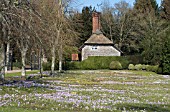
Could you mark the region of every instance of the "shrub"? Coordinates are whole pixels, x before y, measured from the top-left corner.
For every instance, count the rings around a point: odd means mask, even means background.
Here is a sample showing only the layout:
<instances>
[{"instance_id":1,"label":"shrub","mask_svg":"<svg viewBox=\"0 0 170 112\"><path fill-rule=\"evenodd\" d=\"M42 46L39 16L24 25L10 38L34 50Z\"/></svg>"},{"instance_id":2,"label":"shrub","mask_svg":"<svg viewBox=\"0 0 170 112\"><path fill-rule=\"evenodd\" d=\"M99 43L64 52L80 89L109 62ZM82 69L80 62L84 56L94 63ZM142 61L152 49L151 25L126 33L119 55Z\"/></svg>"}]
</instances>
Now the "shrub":
<instances>
[{"instance_id":1,"label":"shrub","mask_svg":"<svg viewBox=\"0 0 170 112\"><path fill-rule=\"evenodd\" d=\"M146 70L147 65L142 65L142 70Z\"/></svg>"},{"instance_id":2,"label":"shrub","mask_svg":"<svg viewBox=\"0 0 170 112\"><path fill-rule=\"evenodd\" d=\"M142 70L142 66L143 67L141 64L137 64L136 66L135 64L135 70Z\"/></svg>"},{"instance_id":3,"label":"shrub","mask_svg":"<svg viewBox=\"0 0 170 112\"><path fill-rule=\"evenodd\" d=\"M43 68L44 71L48 71L51 70L51 63L47 62L48 63L44 63L42 64Z\"/></svg>"},{"instance_id":4,"label":"shrub","mask_svg":"<svg viewBox=\"0 0 170 112\"><path fill-rule=\"evenodd\" d=\"M147 65L146 70L148 71L157 72L158 71L158 67L160 66L156 65L154 66L150 65Z\"/></svg>"},{"instance_id":5,"label":"shrub","mask_svg":"<svg viewBox=\"0 0 170 112\"><path fill-rule=\"evenodd\" d=\"M150 65L146 65L145 67L146 71L150 71Z\"/></svg>"},{"instance_id":6,"label":"shrub","mask_svg":"<svg viewBox=\"0 0 170 112\"><path fill-rule=\"evenodd\" d=\"M141 55L130 55L125 57L127 58L125 59L129 60L130 63L135 65L141 63L141 64L144 63L143 58Z\"/></svg>"},{"instance_id":7,"label":"shrub","mask_svg":"<svg viewBox=\"0 0 170 112\"><path fill-rule=\"evenodd\" d=\"M147 65L146 67L146 71L152 71L152 66L151 65Z\"/></svg>"},{"instance_id":8,"label":"shrub","mask_svg":"<svg viewBox=\"0 0 170 112\"><path fill-rule=\"evenodd\" d=\"M154 66L152 66L152 72L157 72L158 71L158 67L160 66L156 65Z\"/></svg>"},{"instance_id":9,"label":"shrub","mask_svg":"<svg viewBox=\"0 0 170 112\"><path fill-rule=\"evenodd\" d=\"M72 62L72 68L75 69L81 69L82 67L83 66L79 63L81 62Z\"/></svg>"},{"instance_id":10,"label":"shrub","mask_svg":"<svg viewBox=\"0 0 170 112\"><path fill-rule=\"evenodd\" d=\"M78 69L79 65L78 67L78 62L73 62L75 61L71 62L66 62L65 66L66 70L73 70Z\"/></svg>"},{"instance_id":11,"label":"shrub","mask_svg":"<svg viewBox=\"0 0 170 112\"><path fill-rule=\"evenodd\" d=\"M48 63L44 63L42 64L44 72L45 71L50 71L51 69L51 62L46 62ZM58 63L59 62L55 63L55 70L58 70Z\"/></svg>"},{"instance_id":12,"label":"shrub","mask_svg":"<svg viewBox=\"0 0 170 112\"><path fill-rule=\"evenodd\" d=\"M94 57L89 57L89 58L81 62L82 66L82 69L88 69L86 68L90 69L88 68L93 69L108 69L110 64L110 62L115 61L119 61L121 64L123 69L127 69L129 64L129 62L126 57L116 56L92 56Z\"/></svg>"},{"instance_id":13,"label":"shrub","mask_svg":"<svg viewBox=\"0 0 170 112\"><path fill-rule=\"evenodd\" d=\"M112 61L110 64L109 68L112 70L118 70L122 69L122 66L120 62L118 61Z\"/></svg>"},{"instance_id":14,"label":"shrub","mask_svg":"<svg viewBox=\"0 0 170 112\"><path fill-rule=\"evenodd\" d=\"M169 60L167 60L167 61L163 63L163 72L162 70L163 74L170 74L170 54L169 56Z\"/></svg>"},{"instance_id":15,"label":"shrub","mask_svg":"<svg viewBox=\"0 0 170 112\"><path fill-rule=\"evenodd\" d=\"M162 67L158 67L157 73L160 74L162 74Z\"/></svg>"},{"instance_id":16,"label":"shrub","mask_svg":"<svg viewBox=\"0 0 170 112\"><path fill-rule=\"evenodd\" d=\"M108 69L110 64L110 62L115 61L119 61L121 64L123 69L128 69L129 62L127 58L128 57L118 56L89 56L91 57L87 57L89 58L80 62L67 62L66 67L66 69L76 69L87 70L91 70L104 69Z\"/></svg>"},{"instance_id":17,"label":"shrub","mask_svg":"<svg viewBox=\"0 0 170 112\"><path fill-rule=\"evenodd\" d=\"M131 70L135 70L135 66L133 64L129 64L128 69Z\"/></svg>"},{"instance_id":18,"label":"shrub","mask_svg":"<svg viewBox=\"0 0 170 112\"><path fill-rule=\"evenodd\" d=\"M20 62L14 62L13 65L13 67L16 67L21 69L22 67L22 63Z\"/></svg>"}]
</instances>

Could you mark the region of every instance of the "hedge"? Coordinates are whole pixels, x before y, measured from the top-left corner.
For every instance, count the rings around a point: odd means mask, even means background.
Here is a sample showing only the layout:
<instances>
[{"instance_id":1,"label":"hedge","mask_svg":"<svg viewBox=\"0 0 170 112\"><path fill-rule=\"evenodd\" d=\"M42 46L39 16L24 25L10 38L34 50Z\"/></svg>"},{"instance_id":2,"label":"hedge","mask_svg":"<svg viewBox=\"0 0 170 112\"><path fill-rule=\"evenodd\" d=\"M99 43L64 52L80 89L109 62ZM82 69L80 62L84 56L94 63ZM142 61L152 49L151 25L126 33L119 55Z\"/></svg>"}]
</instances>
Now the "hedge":
<instances>
[{"instance_id":1,"label":"hedge","mask_svg":"<svg viewBox=\"0 0 170 112\"><path fill-rule=\"evenodd\" d=\"M65 68L70 69L75 69L90 70L105 69L109 69L110 63L113 61L119 61L121 63L122 67L122 69L127 69L129 64L129 62L127 58L122 56L90 56L92 57L87 57L89 58L85 60L80 62L67 62L67 67Z\"/></svg>"},{"instance_id":2,"label":"hedge","mask_svg":"<svg viewBox=\"0 0 170 112\"><path fill-rule=\"evenodd\" d=\"M137 64L144 64L145 63L143 57L140 55L128 55L130 56L125 56L128 61L129 59L129 63L136 65Z\"/></svg>"},{"instance_id":3,"label":"hedge","mask_svg":"<svg viewBox=\"0 0 170 112\"><path fill-rule=\"evenodd\" d=\"M132 64L136 64L140 62L142 63L142 57L140 56L89 56L91 57L87 57L89 58L85 60L80 62L78 61L72 61L74 62L67 61L64 65L63 63L63 68L66 70L74 70L78 69L83 70L92 70L105 69L109 69L110 64L112 61L116 61L120 62L120 63L122 67L122 69L128 69L128 65L131 63ZM43 64L44 71L45 70L50 70L51 68L51 63L45 63L47 64ZM58 68L58 64L57 62L55 69L57 70Z\"/></svg>"},{"instance_id":4,"label":"hedge","mask_svg":"<svg viewBox=\"0 0 170 112\"><path fill-rule=\"evenodd\" d=\"M51 69L51 62L46 62L48 63L44 63L42 64L44 72L45 71L50 71ZM58 62L55 63L55 68L53 69L58 70L59 66L58 68Z\"/></svg>"}]
</instances>

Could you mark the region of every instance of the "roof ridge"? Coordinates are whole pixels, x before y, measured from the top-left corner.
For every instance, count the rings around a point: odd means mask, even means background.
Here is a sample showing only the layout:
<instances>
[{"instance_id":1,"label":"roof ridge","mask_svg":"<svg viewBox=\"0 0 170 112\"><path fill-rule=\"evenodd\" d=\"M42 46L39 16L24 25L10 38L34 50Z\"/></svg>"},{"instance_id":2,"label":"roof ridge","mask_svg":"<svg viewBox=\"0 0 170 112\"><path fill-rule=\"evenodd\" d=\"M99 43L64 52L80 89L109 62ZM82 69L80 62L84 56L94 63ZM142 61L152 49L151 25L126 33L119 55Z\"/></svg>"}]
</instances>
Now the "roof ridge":
<instances>
[{"instance_id":1,"label":"roof ridge","mask_svg":"<svg viewBox=\"0 0 170 112\"><path fill-rule=\"evenodd\" d=\"M97 32L97 34L95 33L93 33L90 37L85 43L86 44L90 44L91 43L96 44L94 43L99 44L113 44L113 42L111 40L104 36L102 32Z\"/></svg>"}]
</instances>

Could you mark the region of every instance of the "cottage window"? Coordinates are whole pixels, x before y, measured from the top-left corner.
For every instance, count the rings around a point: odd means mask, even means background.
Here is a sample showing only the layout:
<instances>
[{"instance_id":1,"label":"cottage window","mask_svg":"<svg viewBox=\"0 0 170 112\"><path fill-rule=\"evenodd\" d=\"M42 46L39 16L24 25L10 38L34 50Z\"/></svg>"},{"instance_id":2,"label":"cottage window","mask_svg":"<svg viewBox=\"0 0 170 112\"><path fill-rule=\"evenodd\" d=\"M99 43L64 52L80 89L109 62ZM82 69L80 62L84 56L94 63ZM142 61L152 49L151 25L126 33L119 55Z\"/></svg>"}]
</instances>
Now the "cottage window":
<instances>
[{"instance_id":1,"label":"cottage window","mask_svg":"<svg viewBox=\"0 0 170 112\"><path fill-rule=\"evenodd\" d=\"M96 50L97 48L97 46L92 46L92 50Z\"/></svg>"}]
</instances>

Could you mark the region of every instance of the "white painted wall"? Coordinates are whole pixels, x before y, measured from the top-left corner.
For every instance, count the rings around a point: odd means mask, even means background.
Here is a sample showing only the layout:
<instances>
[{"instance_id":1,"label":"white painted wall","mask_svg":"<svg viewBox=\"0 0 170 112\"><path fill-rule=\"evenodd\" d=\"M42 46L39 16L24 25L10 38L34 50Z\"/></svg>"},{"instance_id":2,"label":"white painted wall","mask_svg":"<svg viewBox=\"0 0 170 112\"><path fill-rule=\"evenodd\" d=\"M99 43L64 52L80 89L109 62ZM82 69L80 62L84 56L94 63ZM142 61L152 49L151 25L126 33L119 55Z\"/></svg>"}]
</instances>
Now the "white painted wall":
<instances>
[{"instance_id":1,"label":"white painted wall","mask_svg":"<svg viewBox=\"0 0 170 112\"><path fill-rule=\"evenodd\" d=\"M121 56L121 53L116 49L112 46L107 45L109 46L95 45L85 45L82 49L82 60L84 60L88 58L88 56Z\"/></svg>"}]
</instances>

